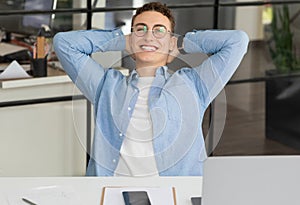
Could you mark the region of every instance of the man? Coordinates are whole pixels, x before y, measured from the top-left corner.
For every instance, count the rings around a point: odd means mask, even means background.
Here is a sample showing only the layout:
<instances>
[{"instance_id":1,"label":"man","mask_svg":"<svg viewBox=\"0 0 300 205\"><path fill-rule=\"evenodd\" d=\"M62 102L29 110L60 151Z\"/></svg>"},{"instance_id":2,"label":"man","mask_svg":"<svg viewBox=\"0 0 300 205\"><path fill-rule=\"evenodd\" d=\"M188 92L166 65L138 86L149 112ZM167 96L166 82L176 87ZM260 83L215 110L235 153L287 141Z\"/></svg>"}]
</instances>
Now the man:
<instances>
[{"instance_id":1,"label":"man","mask_svg":"<svg viewBox=\"0 0 300 205\"><path fill-rule=\"evenodd\" d=\"M56 34L54 41L54 47L57 55L66 71L76 85L95 107L95 133L91 158L88 166L87 175L108 176L169 176L187 175L192 176L202 175L203 160L207 157L206 153L201 124L204 113L211 102L227 83L237 68L247 50L248 38L244 32L232 30L222 31L199 31L189 32L183 37L175 37L174 32L175 21L171 12L164 4L153 2L145 5L137 10L132 20L132 33L125 36L119 29L109 31L102 30L75 31ZM135 68L127 78L114 69L105 69L91 58L90 54L95 52L120 51L126 50L135 59ZM206 53L211 55L202 64L194 68L183 68L178 70L173 74L169 74L167 65L179 53Z\"/></svg>"}]
</instances>

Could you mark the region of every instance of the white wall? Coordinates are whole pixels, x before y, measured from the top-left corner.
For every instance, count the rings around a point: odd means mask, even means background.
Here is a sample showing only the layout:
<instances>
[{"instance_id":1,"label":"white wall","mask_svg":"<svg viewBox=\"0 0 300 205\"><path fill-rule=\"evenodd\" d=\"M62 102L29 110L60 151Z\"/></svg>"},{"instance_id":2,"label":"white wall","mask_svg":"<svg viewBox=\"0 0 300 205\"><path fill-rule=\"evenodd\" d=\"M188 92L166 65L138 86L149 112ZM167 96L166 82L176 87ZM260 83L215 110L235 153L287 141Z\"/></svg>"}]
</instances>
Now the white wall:
<instances>
[{"instance_id":1,"label":"white wall","mask_svg":"<svg viewBox=\"0 0 300 205\"><path fill-rule=\"evenodd\" d=\"M236 8L235 27L236 29L240 29L245 31L249 36L250 40L260 40L264 38L263 26L262 22L262 18L263 6L242 6ZM246 2L250 0L248 0L237 0L237 2Z\"/></svg>"}]
</instances>

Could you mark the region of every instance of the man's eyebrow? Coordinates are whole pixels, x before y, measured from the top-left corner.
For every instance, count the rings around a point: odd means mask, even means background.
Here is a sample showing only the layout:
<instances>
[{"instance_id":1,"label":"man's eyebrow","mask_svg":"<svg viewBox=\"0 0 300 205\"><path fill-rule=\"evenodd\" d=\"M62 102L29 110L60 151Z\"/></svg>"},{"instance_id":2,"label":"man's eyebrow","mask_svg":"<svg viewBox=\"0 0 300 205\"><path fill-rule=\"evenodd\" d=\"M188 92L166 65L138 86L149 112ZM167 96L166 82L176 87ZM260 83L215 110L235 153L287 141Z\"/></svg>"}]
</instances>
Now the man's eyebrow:
<instances>
[{"instance_id":1,"label":"man's eyebrow","mask_svg":"<svg viewBox=\"0 0 300 205\"><path fill-rule=\"evenodd\" d=\"M162 26L161 27L167 28L165 25L161 24L156 24L152 27Z\"/></svg>"},{"instance_id":2,"label":"man's eyebrow","mask_svg":"<svg viewBox=\"0 0 300 205\"><path fill-rule=\"evenodd\" d=\"M146 26L148 29L148 25L144 23L138 23L133 26L141 26L139 25ZM161 24L156 24L152 27L162 26L161 27L167 28L165 25Z\"/></svg>"},{"instance_id":3,"label":"man's eyebrow","mask_svg":"<svg viewBox=\"0 0 300 205\"><path fill-rule=\"evenodd\" d=\"M133 26L139 26L140 25L148 27L145 23L138 23Z\"/></svg>"}]
</instances>

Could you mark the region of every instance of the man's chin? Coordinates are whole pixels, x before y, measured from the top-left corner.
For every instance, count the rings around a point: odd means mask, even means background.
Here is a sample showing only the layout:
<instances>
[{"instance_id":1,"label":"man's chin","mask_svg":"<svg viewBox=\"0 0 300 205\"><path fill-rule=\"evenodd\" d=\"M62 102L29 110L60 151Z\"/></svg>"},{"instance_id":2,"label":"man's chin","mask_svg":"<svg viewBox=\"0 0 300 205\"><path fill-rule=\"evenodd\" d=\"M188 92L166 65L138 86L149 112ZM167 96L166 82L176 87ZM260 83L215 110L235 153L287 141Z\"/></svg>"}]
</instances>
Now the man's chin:
<instances>
[{"instance_id":1,"label":"man's chin","mask_svg":"<svg viewBox=\"0 0 300 205\"><path fill-rule=\"evenodd\" d=\"M135 59L141 62L148 63L156 64L161 61L164 61L162 60L166 57L163 55L163 56L160 54L148 52L149 53L140 53L137 55L135 55Z\"/></svg>"}]
</instances>

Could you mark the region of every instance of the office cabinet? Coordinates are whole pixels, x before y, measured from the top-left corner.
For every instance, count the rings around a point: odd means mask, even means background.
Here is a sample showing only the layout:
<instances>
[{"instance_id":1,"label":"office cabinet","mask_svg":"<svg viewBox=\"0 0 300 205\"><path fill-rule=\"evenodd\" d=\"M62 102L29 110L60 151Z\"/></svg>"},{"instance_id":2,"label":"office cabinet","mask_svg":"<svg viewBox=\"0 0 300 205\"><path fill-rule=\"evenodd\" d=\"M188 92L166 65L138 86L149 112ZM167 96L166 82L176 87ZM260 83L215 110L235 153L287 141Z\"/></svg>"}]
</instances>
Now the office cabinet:
<instances>
[{"instance_id":1,"label":"office cabinet","mask_svg":"<svg viewBox=\"0 0 300 205\"><path fill-rule=\"evenodd\" d=\"M11 81L10 85L8 81L3 83L0 93L0 176L80 176L85 175L86 165L86 113L86 107L87 101L83 98L74 100L72 96L77 96L73 83L69 80L67 76L62 77L50 77ZM71 96L70 100L65 100L66 96ZM43 79L43 85L37 84Z\"/></svg>"}]
</instances>

